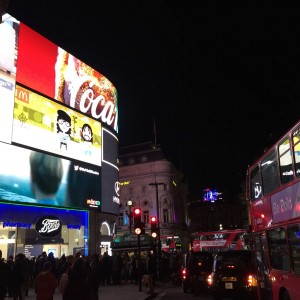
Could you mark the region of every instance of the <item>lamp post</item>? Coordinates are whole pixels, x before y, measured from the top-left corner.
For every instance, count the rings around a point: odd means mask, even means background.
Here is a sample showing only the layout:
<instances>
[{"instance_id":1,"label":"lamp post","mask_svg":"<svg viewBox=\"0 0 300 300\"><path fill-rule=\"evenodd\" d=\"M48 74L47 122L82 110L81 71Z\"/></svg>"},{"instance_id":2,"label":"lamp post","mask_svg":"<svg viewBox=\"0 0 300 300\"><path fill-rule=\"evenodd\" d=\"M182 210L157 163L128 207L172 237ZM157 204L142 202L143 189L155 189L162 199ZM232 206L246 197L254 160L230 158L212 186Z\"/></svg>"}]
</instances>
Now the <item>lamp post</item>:
<instances>
[{"instance_id":1,"label":"lamp post","mask_svg":"<svg viewBox=\"0 0 300 300\"><path fill-rule=\"evenodd\" d=\"M164 183L160 183L154 182L156 183L152 183L148 184L151 186L155 186L156 192L156 201L157 219L157 232L158 230L157 239L157 250L158 270L158 278L161 279L161 242L160 225L159 209L158 192L158 185L164 185Z\"/></svg>"},{"instance_id":2,"label":"lamp post","mask_svg":"<svg viewBox=\"0 0 300 300\"><path fill-rule=\"evenodd\" d=\"M132 220L131 207L133 206L133 202L130 200L127 201L127 205L129 208L129 213L127 214L129 218L129 232L131 233L132 224Z\"/></svg>"}]
</instances>

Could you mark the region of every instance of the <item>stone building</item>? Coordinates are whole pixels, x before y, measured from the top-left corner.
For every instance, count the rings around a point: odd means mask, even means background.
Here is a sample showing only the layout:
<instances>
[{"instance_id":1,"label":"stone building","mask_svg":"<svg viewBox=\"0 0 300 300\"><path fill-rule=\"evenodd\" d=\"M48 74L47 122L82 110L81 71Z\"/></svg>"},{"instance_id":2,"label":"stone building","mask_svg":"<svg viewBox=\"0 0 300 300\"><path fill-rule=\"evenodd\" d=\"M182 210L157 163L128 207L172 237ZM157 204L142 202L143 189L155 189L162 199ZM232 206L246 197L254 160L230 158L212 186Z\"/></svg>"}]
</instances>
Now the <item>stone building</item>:
<instances>
[{"instance_id":1,"label":"stone building","mask_svg":"<svg viewBox=\"0 0 300 300\"><path fill-rule=\"evenodd\" d=\"M142 212L142 220L145 224L145 232L150 235L150 217L156 216L160 226L160 238L162 246L162 250L171 251L178 249L188 250L190 240L188 230L188 210L187 205L188 187L184 180L183 174L177 170L172 163L166 159L161 149L158 145L149 142L119 149L119 171L120 193L120 210L116 228L116 238L129 233L134 234L134 226L132 217L134 208L141 208Z\"/></svg>"}]
</instances>

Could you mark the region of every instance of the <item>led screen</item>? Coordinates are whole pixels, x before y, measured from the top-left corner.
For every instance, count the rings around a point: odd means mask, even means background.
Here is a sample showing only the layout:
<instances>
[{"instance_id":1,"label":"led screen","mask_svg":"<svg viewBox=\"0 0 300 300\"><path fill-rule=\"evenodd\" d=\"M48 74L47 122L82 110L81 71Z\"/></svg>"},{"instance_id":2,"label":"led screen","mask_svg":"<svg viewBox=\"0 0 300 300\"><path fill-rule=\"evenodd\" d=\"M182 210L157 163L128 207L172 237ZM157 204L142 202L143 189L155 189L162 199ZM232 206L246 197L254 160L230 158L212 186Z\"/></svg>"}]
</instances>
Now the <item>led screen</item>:
<instances>
[{"instance_id":1,"label":"led screen","mask_svg":"<svg viewBox=\"0 0 300 300\"><path fill-rule=\"evenodd\" d=\"M103 129L102 134L103 148L102 146L103 155L102 168L101 166L102 176L102 196L101 211L115 214L119 214L119 206L120 202L119 195L119 170L117 166L118 152L117 153L118 145L118 140L116 136L110 131L104 128Z\"/></svg>"},{"instance_id":2,"label":"led screen","mask_svg":"<svg viewBox=\"0 0 300 300\"><path fill-rule=\"evenodd\" d=\"M0 29L0 40L5 42L0 44L0 150L2 154L0 161L0 200L24 203L35 203L66 207L83 208L92 207L107 213L119 214L118 153L118 140L116 134L118 130L118 119L117 92L114 86L106 77L11 16L5 13ZM31 183L30 153L43 153L46 157L57 158L61 161L63 174L53 203L51 196L48 200L39 201L33 193L34 187ZM92 134L93 140L87 140Z\"/></svg>"},{"instance_id":3,"label":"led screen","mask_svg":"<svg viewBox=\"0 0 300 300\"><path fill-rule=\"evenodd\" d=\"M209 202L213 202L217 200L218 200L218 199L220 195L221 194L216 191L217 190L212 190L208 188L203 191L203 201L206 202L206 201Z\"/></svg>"},{"instance_id":4,"label":"led screen","mask_svg":"<svg viewBox=\"0 0 300 300\"><path fill-rule=\"evenodd\" d=\"M69 158L79 160L97 165L101 165L101 123L56 102L52 101L29 90L21 87L17 85L15 96L12 142L60 155Z\"/></svg>"},{"instance_id":5,"label":"led screen","mask_svg":"<svg viewBox=\"0 0 300 300\"><path fill-rule=\"evenodd\" d=\"M117 97L117 91L111 82L104 76L69 53L54 44L22 23L20 23L18 61L17 82L22 84L36 91L76 109L97 119L106 124L117 131L118 118Z\"/></svg>"},{"instance_id":6,"label":"led screen","mask_svg":"<svg viewBox=\"0 0 300 300\"><path fill-rule=\"evenodd\" d=\"M0 141L10 143L11 141L12 120L13 112L14 98L15 86L16 74L17 52L18 54L17 40L19 29L19 23L13 18L7 14L2 17L3 21L0 25L0 39L1 43L0 50L0 117L0 128L6 128L6 130L0 130Z\"/></svg>"},{"instance_id":7,"label":"led screen","mask_svg":"<svg viewBox=\"0 0 300 300\"><path fill-rule=\"evenodd\" d=\"M0 200L22 203L31 203L45 205L79 208L101 208L101 168L96 166L80 162L71 161L44 153L2 143L0 143L0 151L2 154L0 157Z\"/></svg>"}]
</instances>

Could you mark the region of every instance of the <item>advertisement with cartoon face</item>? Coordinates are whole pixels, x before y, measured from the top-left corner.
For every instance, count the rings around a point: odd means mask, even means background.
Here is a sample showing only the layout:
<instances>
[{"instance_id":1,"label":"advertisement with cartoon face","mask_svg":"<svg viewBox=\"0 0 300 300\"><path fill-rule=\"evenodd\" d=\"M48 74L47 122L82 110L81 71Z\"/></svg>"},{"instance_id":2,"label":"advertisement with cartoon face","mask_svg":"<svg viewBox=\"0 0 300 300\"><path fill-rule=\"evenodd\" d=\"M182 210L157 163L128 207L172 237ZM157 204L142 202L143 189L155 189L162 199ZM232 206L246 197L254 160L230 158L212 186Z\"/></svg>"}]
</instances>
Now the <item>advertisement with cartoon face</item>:
<instances>
[{"instance_id":1,"label":"advertisement with cartoon face","mask_svg":"<svg viewBox=\"0 0 300 300\"><path fill-rule=\"evenodd\" d=\"M45 151L72 159L74 159L99 166L101 165L101 123L78 112L22 87L17 85L15 96L14 115L12 142Z\"/></svg>"}]
</instances>

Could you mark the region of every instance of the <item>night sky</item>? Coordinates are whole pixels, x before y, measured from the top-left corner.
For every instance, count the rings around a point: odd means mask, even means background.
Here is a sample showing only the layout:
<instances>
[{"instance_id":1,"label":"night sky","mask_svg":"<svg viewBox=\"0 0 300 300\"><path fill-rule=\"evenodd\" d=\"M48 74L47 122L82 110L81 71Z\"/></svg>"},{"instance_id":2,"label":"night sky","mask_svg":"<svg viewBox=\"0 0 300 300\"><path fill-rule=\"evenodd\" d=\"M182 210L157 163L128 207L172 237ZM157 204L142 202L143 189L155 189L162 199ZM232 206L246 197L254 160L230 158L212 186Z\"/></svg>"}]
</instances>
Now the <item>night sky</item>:
<instances>
[{"instance_id":1,"label":"night sky","mask_svg":"<svg viewBox=\"0 0 300 300\"><path fill-rule=\"evenodd\" d=\"M240 186L245 179L247 167L300 118L300 70L299 66L300 36L299 1L254 1L148 0L87 0L83 1L45 0L10 0L7 12L22 22L103 74L114 84L118 92L119 110L119 135L120 147L154 140L153 127L154 117L156 121L157 141L168 159L185 174L191 192L197 196L208 187L230 195L240 191Z\"/></svg>"}]
</instances>

